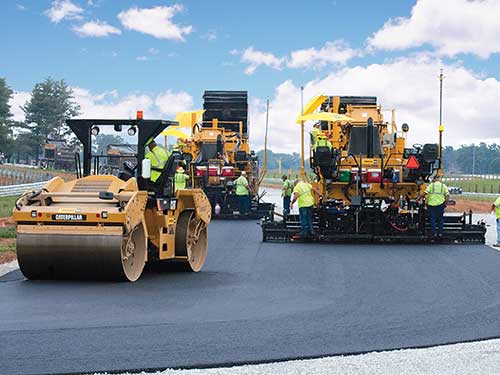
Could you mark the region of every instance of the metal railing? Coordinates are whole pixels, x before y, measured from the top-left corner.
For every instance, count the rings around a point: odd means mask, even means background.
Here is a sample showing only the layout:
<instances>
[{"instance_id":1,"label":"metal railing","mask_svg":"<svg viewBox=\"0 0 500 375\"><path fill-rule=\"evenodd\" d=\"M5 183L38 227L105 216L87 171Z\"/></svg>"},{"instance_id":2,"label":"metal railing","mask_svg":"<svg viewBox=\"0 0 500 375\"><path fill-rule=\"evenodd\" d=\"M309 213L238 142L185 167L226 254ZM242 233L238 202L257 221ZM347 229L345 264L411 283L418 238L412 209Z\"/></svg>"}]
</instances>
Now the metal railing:
<instances>
[{"instance_id":1,"label":"metal railing","mask_svg":"<svg viewBox=\"0 0 500 375\"><path fill-rule=\"evenodd\" d=\"M34 190L38 190L40 189L47 184L48 181L43 181L41 182L37 182L33 183L16 185L0 186L0 197L15 196L16 196L20 195L26 191Z\"/></svg>"}]
</instances>

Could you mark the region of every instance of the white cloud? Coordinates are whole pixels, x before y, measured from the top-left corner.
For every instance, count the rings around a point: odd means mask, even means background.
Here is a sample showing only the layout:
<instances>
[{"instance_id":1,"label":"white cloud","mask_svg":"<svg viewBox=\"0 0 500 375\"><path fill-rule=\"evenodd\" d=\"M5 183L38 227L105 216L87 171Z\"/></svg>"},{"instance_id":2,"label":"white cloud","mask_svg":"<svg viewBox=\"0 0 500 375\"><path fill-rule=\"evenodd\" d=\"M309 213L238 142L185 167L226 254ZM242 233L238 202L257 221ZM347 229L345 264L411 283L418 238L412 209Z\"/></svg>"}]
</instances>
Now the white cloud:
<instances>
[{"instance_id":1,"label":"white cloud","mask_svg":"<svg viewBox=\"0 0 500 375\"><path fill-rule=\"evenodd\" d=\"M72 30L80 36L83 37L105 37L114 34L119 35L121 34L121 30L102 21L90 21L92 22L87 22L82 25L73 27Z\"/></svg>"},{"instance_id":2,"label":"white cloud","mask_svg":"<svg viewBox=\"0 0 500 375\"><path fill-rule=\"evenodd\" d=\"M17 3L16 6L18 10L23 11L27 9L25 6L19 3Z\"/></svg>"},{"instance_id":3,"label":"white cloud","mask_svg":"<svg viewBox=\"0 0 500 375\"><path fill-rule=\"evenodd\" d=\"M256 50L252 47L246 48L243 52L233 49L228 52L232 55L237 55L241 54L240 62L248 64L245 70L245 74L252 75L260 65L264 65L280 71L285 64L289 68L308 68L317 69L322 68L328 65L344 65L352 58L361 55L361 51L350 48L348 44L342 40L334 40L336 41L326 42L324 46L319 49L313 48L302 49L291 51L289 57L280 57L268 52Z\"/></svg>"},{"instance_id":4,"label":"white cloud","mask_svg":"<svg viewBox=\"0 0 500 375\"><path fill-rule=\"evenodd\" d=\"M319 49L311 48L296 50L291 52L290 58L286 65L290 68L320 68L330 64L338 64L342 65L346 64L348 60L360 55L360 52L349 47L347 43L341 40L337 40L332 42L326 42L324 46Z\"/></svg>"},{"instance_id":5,"label":"white cloud","mask_svg":"<svg viewBox=\"0 0 500 375\"><path fill-rule=\"evenodd\" d=\"M201 38L210 41L212 41L217 39L217 32L214 30L209 30L209 31L201 36Z\"/></svg>"},{"instance_id":6,"label":"white cloud","mask_svg":"<svg viewBox=\"0 0 500 375\"><path fill-rule=\"evenodd\" d=\"M49 9L43 13L54 23L58 23L64 19L81 19L82 17L80 14L84 11L82 8L76 5L70 0L53 0Z\"/></svg>"},{"instance_id":7,"label":"white cloud","mask_svg":"<svg viewBox=\"0 0 500 375\"><path fill-rule=\"evenodd\" d=\"M345 68L332 73L321 79L311 81L305 84L304 95L305 103L313 96L321 93L327 95L375 95L386 110L396 108L396 119L399 126L406 121L410 126L408 144L432 142L437 142L439 115L439 83L438 78L440 66L445 69L443 122L445 127L444 143L452 146L482 141L489 143L500 140L496 124L499 116L498 105L500 101L500 82L494 78L480 76L458 64L444 64L441 60L428 56L421 55L397 59L381 64ZM294 122L300 111L300 88L291 81L286 81L279 85L271 102L271 108L269 116L269 144L273 151L290 152L300 150L300 129ZM262 148L265 122L265 110L262 100L252 100L250 105L252 124L252 143L256 149ZM309 131L311 123L305 126ZM385 119L390 121L390 116Z\"/></svg>"},{"instance_id":8,"label":"white cloud","mask_svg":"<svg viewBox=\"0 0 500 375\"><path fill-rule=\"evenodd\" d=\"M31 94L32 93L20 91L22 92L15 92L9 101L10 109L11 114L12 112L13 118L14 120L19 121L23 121L25 117L24 113L20 107L25 105L27 101L31 98Z\"/></svg>"},{"instance_id":9,"label":"white cloud","mask_svg":"<svg viewBox=\"0 0 500 375\"><path fill-rule=\"evenodd\" d=\"M193 97L186 92L182 91L176 93L170 90L168 90L161 94L156 97L155 103L160 113L168 115L173 116L178 112L191 110L193 107Z\"/></svg>"},{"instance_id":10,"label":"white cloud","mask_svg":"<svg viewBox=\"0 0 500 375\"><path fill-rule=\"evenodd\" d=\"M142 55L143 56L137 56L136 59L138 61L147 61L150 59L146 56Z\"/></svg>"},{"instance_id":11,"label":"white cloud","mask_svg":"<svg viewBox=\"0 0 500 375\"><path fill-rule=\"evenodd\" d=\"M183 10L183 6L178 4L170 6L159 6L151 8L131 8L118 14L118 17L124 27L128 29L133 30L150 35L160 39L166 39L171 40L184 41L184 36L189 34L193 31L193 26L181 26L174 23L172 19L175 15Z\"/></svg>"},{"instance_id":12,"label":"white cloud","mask_svg":"<svg viewBox=\"0 0 500 375\"><path fill-rule=\"evenodd\" d=\"M121 98L116 90L95 94L89 90L77 87L73 88L75 100L81 107L81 113L80 118L106 118L110 119L115 118L135 118L136 110L143 110L146 118L152 118L156 116L157 112L154 107L154 103L151 97L145 94L131 94Z\"/></svg>"},{"instance_id":13,"label":"white cloud","mask_svg":"<svg viewBox=\"0 0 500 375\"><path fill-rule=\"evenodd\" d=\"M500 23L498 19L500 12L500 0L418 0L412 10L409 18L402 17L391 19L379 30L372 35L368 40L369 47L386 50L399 50L426 45L434 47L437 53L447 56L452 56L462 53L468 53L477 55L483 58L488 58L491 54L500 52Z\"/></svg>"},{"instance_id":14,"label":"white cloud","mask_svg":"<svg viewBox=\"0 0 500 375\"><path fill-rule=\"evenodd\" d=\"M260 65L264 65L272 68L280 70L282 65L285 61L285 58L275 56L274 54L257 50L251 47L245 49L242 53L241 58L241 62L249 64L245 70L245 74L249 75L253 74Z\"/></svg>"},{"instance_id":15,"label":"white cloud","mask_svg":"<svg viewBox=\"0 0 500 375\"><path fill-rule=\"evenodd\" d=\"M148 51L150 54L155 55L159 54L160 51L158 49L154 48L149 48Z\"/></svg>"}]
</instances>

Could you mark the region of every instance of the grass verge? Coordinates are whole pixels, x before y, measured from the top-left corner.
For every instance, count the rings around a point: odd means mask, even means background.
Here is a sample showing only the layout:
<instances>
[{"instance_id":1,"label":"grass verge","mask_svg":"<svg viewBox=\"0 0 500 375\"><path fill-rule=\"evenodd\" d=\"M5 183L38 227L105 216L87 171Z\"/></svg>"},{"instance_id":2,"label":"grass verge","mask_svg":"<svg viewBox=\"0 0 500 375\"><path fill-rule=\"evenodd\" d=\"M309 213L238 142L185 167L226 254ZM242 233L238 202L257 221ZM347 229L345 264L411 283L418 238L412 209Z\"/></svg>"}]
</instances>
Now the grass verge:
<instances>
[{"instance_id":1,"label":"grass verge","mask_svg":"<svg viewBox=\"0 0 500 375\"><path fill-rule=\"evenodd\" d=\"M11 216L12 211L14 207L15 202L17 198L17 196L13 196L11 197L0 197L0 218L3 217L7 217Z\"/></svg>"}]
</instances>

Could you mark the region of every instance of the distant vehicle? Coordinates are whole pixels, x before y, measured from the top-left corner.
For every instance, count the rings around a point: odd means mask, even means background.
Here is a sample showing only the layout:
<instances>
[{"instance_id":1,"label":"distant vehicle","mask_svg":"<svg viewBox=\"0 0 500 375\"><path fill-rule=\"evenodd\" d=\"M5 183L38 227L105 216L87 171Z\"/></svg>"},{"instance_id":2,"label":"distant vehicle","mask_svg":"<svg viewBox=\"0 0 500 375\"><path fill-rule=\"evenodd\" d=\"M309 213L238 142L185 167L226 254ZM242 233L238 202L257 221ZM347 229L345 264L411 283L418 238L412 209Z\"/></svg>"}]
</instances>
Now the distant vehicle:
<instances>
[{"instance_id":1,"label":"distant vehicle","mask_svg":"<svg viewBox=\"0 0 500 375\"><path fill-rule=\"evenodd\" d=\"M99 166L99 173L101 174L114 175L118 176L121 169L126 164L131 167L135 167L137 160L137 145L127 144L110 144L106 146L106 154L102 157L100 157Z\"/></svg>"},{"instance_id":2,"label":"distant vehicle","mask_svg":"<svg viewBox=\"0 0 500 375\"><path fill-rule=\"evenodd\" d=\"M460 187L449 186L448 189L449 193L453 195L461 195L463 193L463 189Z\"/></svg>"},{"instance_id":3,"label":"distant vehicle","mask_svg":"<svg viewBox=\"0 0 500 375\"><path fill-rule=\"evenodd\" d=\"M75 170L75 153L79 153L79 148L72 146L68 146L65 140L59 139L48 139L44 146L43 151L43 155L40 159L40 165L42 168L46 168L64 170Z\"/></svg>"}]
</instances>

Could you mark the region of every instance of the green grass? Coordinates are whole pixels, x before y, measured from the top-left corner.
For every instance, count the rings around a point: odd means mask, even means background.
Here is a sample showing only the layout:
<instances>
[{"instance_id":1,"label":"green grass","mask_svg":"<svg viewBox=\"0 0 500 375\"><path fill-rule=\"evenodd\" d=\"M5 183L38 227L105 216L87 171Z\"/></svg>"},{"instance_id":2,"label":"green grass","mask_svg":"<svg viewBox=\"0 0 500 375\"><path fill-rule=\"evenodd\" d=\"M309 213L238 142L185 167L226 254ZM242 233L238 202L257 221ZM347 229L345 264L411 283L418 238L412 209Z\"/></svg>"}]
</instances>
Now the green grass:
<instances>
[{"instance_id":1,"label":"green grass","mask_svg":"<svg viewBox=\"0 0 500 375\"><path fill-rule=\"evenodd\" d=\"M7 217L11 216L14 205L17 198L18 197L0 197L0 218L3 217Z\"/></svg>"},{"instance_id":2,"label":"green grass","mask_svg":"<svg viewBox=\"0 0 500 375\"><path fill-rule=\"evenodd\" d=\"M9 226L1 228L0 229L0 238L16 238L16 231L15 226Z\"/></svg>"},{"instance_id":3,"label":"green grass","mask_svg":"<svg viewBox=\"0 0 500 375\"><path fill-rule=\"evenodd\" d=\"M14 242L10 244L0 244L0 253L5 252L15 252L16 250L16 243Z\"/></svg>"}]
</instances>

